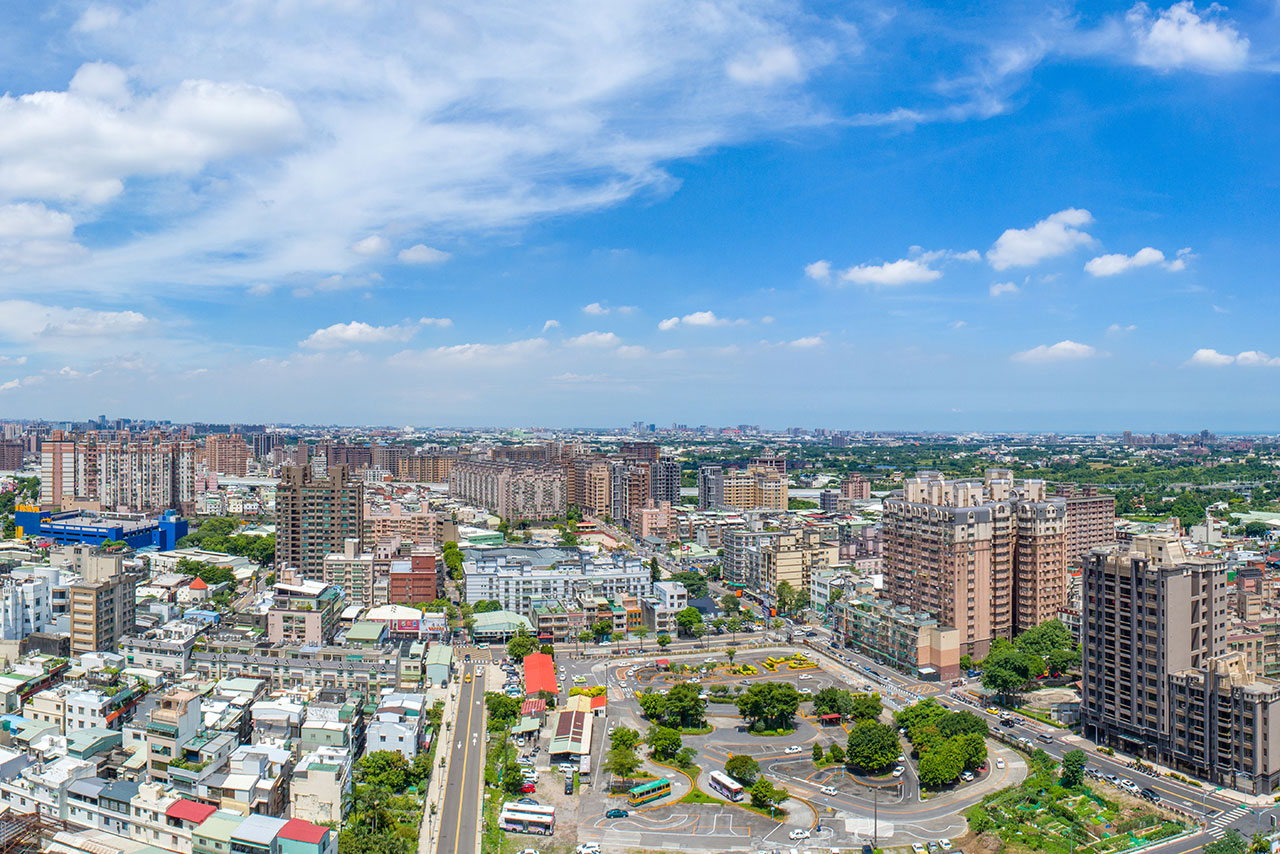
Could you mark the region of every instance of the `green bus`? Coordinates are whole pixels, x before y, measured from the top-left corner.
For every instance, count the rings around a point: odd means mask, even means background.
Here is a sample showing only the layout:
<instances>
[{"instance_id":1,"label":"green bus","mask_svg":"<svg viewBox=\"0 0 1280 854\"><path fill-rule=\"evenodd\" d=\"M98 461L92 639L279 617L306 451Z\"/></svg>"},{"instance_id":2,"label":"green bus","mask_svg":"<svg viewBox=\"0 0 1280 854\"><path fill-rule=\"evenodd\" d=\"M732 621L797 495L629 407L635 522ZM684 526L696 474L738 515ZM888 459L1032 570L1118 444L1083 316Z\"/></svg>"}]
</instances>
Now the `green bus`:
<instances>
[{"instance_id":1,"label":"green bus","mask_svg":"<svg viewBox=\"0 0 1280 854\"><path fill-rule=\"evenodd\" d=\"M640 784L628 790L627 797L631 806L638 806L667 796L671 790L671 782L666 777Z\"/></svg>"}]
</instances>

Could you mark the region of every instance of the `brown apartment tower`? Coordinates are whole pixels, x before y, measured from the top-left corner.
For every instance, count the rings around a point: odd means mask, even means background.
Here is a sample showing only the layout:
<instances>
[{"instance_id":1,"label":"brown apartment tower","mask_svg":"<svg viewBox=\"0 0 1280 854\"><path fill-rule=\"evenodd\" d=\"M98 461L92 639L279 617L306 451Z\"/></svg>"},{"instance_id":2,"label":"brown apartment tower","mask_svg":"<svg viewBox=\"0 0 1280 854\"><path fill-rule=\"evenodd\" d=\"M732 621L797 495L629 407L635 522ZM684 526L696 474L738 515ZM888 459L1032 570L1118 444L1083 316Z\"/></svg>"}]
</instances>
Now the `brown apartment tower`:
<instances>
[{"instance_id":1,"label":"brown apartment tower","mask_svg":"<svg viewBox=\"0 0 1280 854\"><path fill-rule=\"evenodd\" d=\"M983 658L995 638L1006 638L1055 616L1067 599L1065 548L1065 499L1047 497L1043 481L1031 480L1016 485L1009 470L995 469L987 471L983 480L945 480L939 472L921 472L884 501L883 524L885 593L893 602L931 613L941 624L959 629L960 652Z\"/></svg>"},{"instance_id":2,"label":"brown apartment tower","mask_svg":"<svg viewBox=\"0 0 1280 854\"><path fill-rule=\"evenodd\" d=\"M323 580L323 561L327 554L342 553L345 539L361 537L363 518L362 483L352 478L347 465L329 466L328 478L316 478L309 467L293 466L284 468L276 496L276 566L296 568L304 579Z\"/></svg>"}]
</instances>

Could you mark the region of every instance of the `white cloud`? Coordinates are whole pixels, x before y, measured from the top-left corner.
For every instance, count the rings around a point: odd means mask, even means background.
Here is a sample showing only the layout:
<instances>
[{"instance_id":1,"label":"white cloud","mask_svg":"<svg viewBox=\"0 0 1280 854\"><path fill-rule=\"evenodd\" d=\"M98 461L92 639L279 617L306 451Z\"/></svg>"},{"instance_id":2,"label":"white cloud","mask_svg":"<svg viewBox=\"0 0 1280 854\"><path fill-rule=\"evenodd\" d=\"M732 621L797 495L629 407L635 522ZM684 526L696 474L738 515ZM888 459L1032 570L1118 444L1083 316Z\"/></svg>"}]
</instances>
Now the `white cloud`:
<instances>
[{"instance_id":1,"label":"white cloud","mask_svg":"<svg viewBox=\"0 0 1280 854\"><path fill-rule=\"evenodd\" d=\"M621 343L621 339L613 332L592 331L567 339L566 343L572 346L585 347L615 347Z\"/></svg>"},{"instance_id":2,"label":"white cloud","mask_svg":"<svg viewBox=\"0 0 1280 854\"><path fill-rule=\"evenodd\" d=\"M772 316L767 315L761 318L761 324L772 324L776 318Z\"/></svg>"},{"instance_id":3,"label":"white cloud","mask_svg":"<svg viewBox=\"0 0 1280 854\"><path fill-rule=\"evenodd\" d=\"M1114 336L1126 334L1137 330L1137 324L1131 324L1126 325L1118 324L1112 324L1106 328L1106 334Z\"/></svg>"},{"instance_id":4,"label":"white cloud","mask_svg":"<svg viewBox=\"0 0 1280 854\"><path fill-rule=\"evenodd\" d=\"M114 71L87 71L65 90L0 97L0 202L68 199L146 205L149 227L104 229L108 242L70 276L47 273L42 285L112 293L184 285L242 286L261 280L292 288L296 277L344 274L364 261L348 249L355 236L450 233L461 239L545 217L599 210L639 195L661 196L679 186L666 164L720 148L834 121L821 105L778 83L800 79L847 52L839 21L732 2L662 6L568 0L516 15L511 7L449 0L429 4L329 2L321 15L301 4L244 4L229 15L223 1L193 0L178 9L161 3L131 4L113 27L107 17L84 15L83 51L119 62Z\"/></svg>"},{"instance_id":5,"label":"white cloud","mask_svg":"<svg viewBox=\"0 0 1280 854\"><path fill-rule=\"evenodd\" d=\"M928 266L927 262L916 259L902 259L877 265L858 265L841 271L839 277L841 281L857 284L886 286L890 287L934 281L942 276L941 272Z\"/></svg>"},{"instance_id":6,"label":"white cloud","mask_svg":"<svg viewBox=\"0 0 1280 854\"><path fill-rule=\"evenodd\" d=\"M795 348L804 349L814 348L823 345L825 339L820 335L802 337L791 341L790 346Z\"/></svg>"},{"instance_id":7,"label":"white cloud","mask_svg":"<svg viewBox=\"0 0 1280 854\"><path fill-rule=\"evenodd\" d=\"M529 360L546 353L548 343L542 337L497 344L473 343L445 346L423 350L405 350L394 355L387 362L392 367L420 371L445 363L483 368L499 367L514 364L527 364Z\"/></svg>"},{"instance_id":8,"label":"white cloud","mask_svg":"<svg viewBox=\"0 0 1280 854\"><path fill-rule=\"evenodd\" d=\"M1088 359L1097 355L1096 349L1089 345L1068 340L1064 340L1052 345L1040 345L1025 351L1018 352L1011 357L1014 361L1029 363L1044 363L1062 361L1070 361Z\"/></svg>"},{"instance_id":9,"label":"white cloud","mask_svg":"<svg viewBox=\"0 0 1280 854\"><path fill-rule=\"evenodd\" d=\"M726 70L729 77L736 82L749 85L766 86L781 82L796 82L803 78L804 72L796 52L789 45L781 44L766 47L744 56L735 59L727 63Z\"/></svg>"},{"instance_id":10,"label":"white cloud","mask_svg":"<svg viewBox=\"0 0 1280 854\"><path fill-rule=\"evenodd\" d=\"M549 330L560 326L560 321L553 319L549 319L544 322L543 329L544 333Z\"/></svg>"},{"instance_id":11,"label":"white cloud","mask_svg":"<svg viewBox=\"0 0 1280 854\"><path fill-rule=\"evenodd\" d=\"M441 318L431 317L421 317L418 322L420 325L429 326L433 326L441 328L447 328L452 327L453 323L452 319L445 317Z\"/></svg>"},{"instance_id":12,"label":"white cloud","mask_svg":"<svg viewBox=\"0 0 1280 854\"><path fill-rule=\"evenodd\" d=\"M625 315L630 315L639 309L635 306L629 305L621 305L623 306L618 306L614 309L618 314Z\"/></svg>"},{"instance_id":13,"label":"white cloud","mask_svg":"<svg viewBox=\"0 0 1280 854\"><path fill-rule=\"evenodd\" d=\"M807 277L813 280L823 282L829 280L831 272L831 265L829 261L825 260L819 260L809 264L804 267L804 272Z\"/></svg>"},{"instance_id":14,"label":"white cloud","mask_svg":"<svg viewBox=\"0 0 1280 854\"><path fill-rule=\"evenodd\" d=\"M120 11L114 7L91 4L84 11L73 27L76 32L89 33L114 27L120 21Z\"/></svg>"},{"instance_id":15,"label":"white cloud","mask_svg":"<svg viewBox=\"0 0 1280 854\"><path fill-rule=\"evenodd\" d=\"M390 248L390 244L388 240L380 235L371 235L352 244L351 249L356 253L360 255L370 256L383 254Z\"/></svg>"},{"instance_id":16,"label":"white cloud","mask_svg":"<svg viewBox=\"0 0 1280 854\"><path fill-rule=\"evenodd\" d=\"M86 250L73 240L74 224L71 215L51 209L40 203L24 202L0 206L0 272L12 272L25 268L56 264L82 255Z\"/></svg>"},{"instance_id":17,"label":"white cloud","mask_svg":"<svg viewBox=\"0 0 1280 854\"><path fill-rule=\"evenodd\" d=\"M669 331L681 325L695 327L714 327L732 325L744 325L747 321L743 319L731 319L718 316L711 310L693 312L680 317L667 318L659 322L658 329L664 331Z\"/></svg>"},{"instance_id":18,"label":"white cloud","mask_svg":"<svg viewBox=\"0 0 1280 854\"><path fill-rule=\"evenodd\" d=\"M417 325L405 324L386 326L374 326L357 320L346 323L337 323L316 331L298 344L303 348L322 350L343 348L371 344L408 341L418 332ZM431 319L423 318L424 323Z\"/></svg>"},{"instance_id":19,"label":"white cloud","mask_svg":"<svg viewBox=\"0 0 1280 854\"><path fill-rule=\"evenodd\" d=\"M125 179L137 176L186 175L197 173L210 162L240 155L273 151L301 140L303 123L294 105L280 93L256 86L186 79L146 97L135 96L123 71L108 63L88 63L79 69L65 92L45 91L20 96L0 95L0 192L12 197L71 199L102 203L121 193Z\"/></svg>"},{"instance_id":20,"label":"white cloud","mask_svg":"<svg viewBox=\"0 0 1280 854\"><path fill-rule=\"evenodd\" d=\"M1230 20L1220 20L1214 17L1226 10L1214 2L1201 14L1190 0L1182 0L1153 16L1146 3L1137 3L1125 17L1136 45L1135 59L1139 64L1163 70L1186 68L1210 72L1225 72L1241 69L1248 63L1250 41L1240 34Z\"/></svg>"},{"instance_id":21,"label":"white cloud","mask_svg":"<svg viewBox=\"0 0 1280 854\"><path fill-rule=\"evenodd\" d=\"M44 305L22 300L0 301L0 339L21 342L48 343L48 339L99 339L131 336L141 332L152 322L147 316L135 311L100 311L80 307L68 308Z\"/></svg>"},{"instance_id":22,"label":"white cloud","mask_svg":"<svg viewBox=\"0 0 1280 854\"><path fill-rule=\"evenodd\" d=\"M959 329L963 328L967 326L967 321L961 320L955 320L948 325L953 329Z\"/></svg>"},{"instance_id":23,"label":"white cloud","mask_svg":"<svg viewBox=\"0 0 1280 854\"><path fill-rule=\"evenodd\" d=\"M582 307L582 311L587 314L596 316L607 315L611 310L607 307L603 306L598 302L594 302Z\"/></svg>"},{"instance_id":24,"label":"white cloud","mask_svg":"<svg viewBox=\"0 0 1280 854\"><path fill-rule=\"evenodd\" d=\"M271 294L274 288L270 283L256 283L248 288L247 291L251 296L255 296L262 297Z\"/></svg>"},{"instance_id":25,"label":"white cloud","mask_svg":"<svg viewBox=\"0 0 1280 854\"><path fill-rule=\"evenodd\" d=\"M1019 292L1019 288L1014 282L1005 282L1001 283L994 283L989 286L989 294L992 298L1008 294L1015 294Z\"/></svg>"},{"instance_id":26,"label":"white cloud","mask_svg":"<svg viewBox=\"0 0 1280 854\"><path fill-rule=\"evenodd\" d=\"M646 347L639 345L625 345L618 347L615 351L615 355L625 359L639 359L650 355L649 351Z\"/></svg>"},{"instance_id":27,"label":"white cloud","mask_svg":"<svg viewBox=\"0 0 1280 854\"><path fill-rule=\"evenodd\" d=\"M1175 258L1164 264L1165 269L1174 272L1179 272L1185 270L1187 262L1197 257L1192 252L1191 248L1187 247L1178 250Z\"/></svg>"},{"instance_id":28,"label":"white cloud","mask_svg":"<svg viewBox=\"0 0 1280 854\"><path fill-rule=\"evenodd\" d=\"M1070 208L1054 213L1027 229L1008 229L1003 232L986 254L988 261L994 269L1000 270L1022 266L1032 266L1044 260L1064 255L1079 247L1091 245L1094 239L1080 228L1092 222L1092 215L1086 210Z\"/></svg>"},{"instance_id":29,"label":"white cloud","mask_svg":"<svg viewBox=\"0 0 1280 854\"><path fill-rule=\"evenodd\" d=\"M1132 256L1121 254L1107 254L1096 257L1088 261L1084 266L1084 270L1094 277L1101 277L1116 275L1134 269L1159 264L1165 260L1165 256L1160 250L1150 247L1146 247L1141 249Z\"/></svg>"},{"instance_id":30,"label":"white cloud","mask_svg":"<svg viewBox=\"0 0 1280 854\"><path fill-rule=\"evenodd\" d=\"M1255 350L1244 351L1236 355L1225 354L1210 348L1198 349L1187 361L1185 365L1204 367L1222 367L1234 364L1244 367L1280 367L1280 357L1274 357L1264 352Z\"/></svg>"},{"instance_id":31,"label":"white cloud","mask_svg":"<svg viewBox=\"0 0 1280 854\"><path fill-rule=\"evenodd\" d=\"M450 253L420 244L416 244L400 251L397 256L399 262L407 264L435 264L442 263L452 257Z\"/></svg>"}]
</instances>

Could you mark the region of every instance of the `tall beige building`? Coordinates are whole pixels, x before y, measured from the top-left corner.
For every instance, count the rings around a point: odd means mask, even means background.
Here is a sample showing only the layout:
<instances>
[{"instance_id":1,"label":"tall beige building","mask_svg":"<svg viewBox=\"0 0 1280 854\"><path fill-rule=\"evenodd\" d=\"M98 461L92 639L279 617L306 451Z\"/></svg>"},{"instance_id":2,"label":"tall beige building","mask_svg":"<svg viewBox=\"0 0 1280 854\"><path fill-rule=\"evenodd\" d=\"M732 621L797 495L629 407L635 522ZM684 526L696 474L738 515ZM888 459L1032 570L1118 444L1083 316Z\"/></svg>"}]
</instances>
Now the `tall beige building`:
<instances>
[{"instance_id":1,"label":"tall beige building","mask_svg":"<svg viewBox=\"0 0 1280 854\"><path fill-rule=\"evenodd\" d=\"M205 441L205 463L208 470L219 474L244 477L247 472L247 465L250 454L248 446L241 435L233 433L229 434L210 434Z\"/></svg>"},{"instance_id":2,"label":"tall beige building","mask_svg":"<svg viewBox=\"0 0 1280 854\"><path fill-rule=\"evenodd\" d=\"M175 509L188 514L194 510L197 445L191 440L173 440L159 433L139 438L125 434L108 441L99 441L98 434L90 433L77 440L69 437L46 443L42 451L41 505L64 505L73 500L98 505L104 509L146 512Z\"/></svg>"},{"instance_id":3,"label":"tall beige building","mask_svg":"<svg viewBox=\"0 0 1280 854\"><path fill-rule=\"evenodd\" d=\"M459 461L453 465L450 477L450 495L465 502L486 508L509 522L554 518L564 516L567 510L566 469L559 463L527 463L513 462Z\"/></svg>"},{"instance_id":4,"label":"tall beige building","mask_svg":"<svg viewBox=\"0 0 1280 854\"><path fill-rule=\"evenodd\" d=\"M600 458L578 458L566 463L566 481L567 503L579 509L586 515L601 517L610 512L611 506L611 468L608 461Z\"/></svg>"},{"instance_id":5,"label":"tall beige building","mask_svg":"<svg viewBox=\"0 0 1280 854\"><path fill-rule=\"evenodd\" d=\"M1068 564L1079 566L1094 549L1114 545L1117 541L1115 526L1115 495L1099 493L1095 485L1058 484L1056 494L1066 498L1066 551Z\"/></svg>"},{"instance_id":6,"label":"tall beige building","mask_svg":"<svg viewBox=\"0 0 1280 854\"><path fill-rule=\"evenodd\" d=\"M77 547L76 563L81 573L81 580L69 585L70 647L73 655L96 651L115 651L120 637L134 631L136 611L135 587L139 579L132 575L124 572L122 559L118 556L92 554L86 546Z\"/></svg>"},{"instance_id":7,"label":"tall beige building","mask_svg":"<svg viewBox=\"0 0 1280 854\"><path fill-rule=\"evenodd\" d=\"M797 592L809 591L812 574L839 562L839 533L834 525L804 527L791 530L752 530L744 528L726 530L723 535L722 577L727 584L742 589L769 608L777 607L777 585L786 580Z\"/></svg>"},{"instance_id":8,"label":"tall beige building","mask_svg":"<svg viewBox=\"0 0 1280 854\"><path fill-rule=\"evenodd\" d=\"M786 510L788 505L788 484L786 476L775 467L750 465L746 470L727 470L718 465L704 465L699 470L699 507L703 509L727 509L740 510L769 509Z\"/></svg>"},{"instance_id":9,"label":"tall beige building","mask_svg":"<svg viewBox=\"0 0 1280 854\"><path fill-rule=\"evenodd\" d=\"M451 468L457 457L446 455L418 455L414 456L403 456L397 462L394 470L398 479L402 481L432 483L445 483L449 481Z\"/></svg>"},{"instance_id":10,"label":"tall beige building","mask_svg":"<svg viewBox=\"0 0 1280 854\"><path fill-rule=\"evenodd\" d=\"M894 602L933 614L942 623L959 629L961 652L982 657L995 638L1007 638L1054 616L1067 600L1065 549L1065 499L1047 497L1043 481L1030 480L1016 486L1009 470L989 470L983 480L945 480L939 472L921 472L885 500L883 516L885 595Z\"/></svg>"}]
</instances>

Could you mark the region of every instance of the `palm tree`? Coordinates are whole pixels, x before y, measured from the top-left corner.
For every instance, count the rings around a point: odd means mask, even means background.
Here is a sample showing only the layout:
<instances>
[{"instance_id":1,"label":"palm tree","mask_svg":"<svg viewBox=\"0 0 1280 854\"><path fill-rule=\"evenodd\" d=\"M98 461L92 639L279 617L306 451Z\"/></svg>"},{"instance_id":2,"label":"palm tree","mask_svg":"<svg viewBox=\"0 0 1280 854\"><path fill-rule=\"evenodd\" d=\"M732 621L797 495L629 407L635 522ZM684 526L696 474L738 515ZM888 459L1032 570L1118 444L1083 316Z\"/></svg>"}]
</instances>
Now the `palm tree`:
<instances>
[{"instance_id":1,"label":"palm tree","mask_svg":"<svg viewBox=\"0 0 1280 854\"><path fill-rule=\"evenodd\" d=\"M614 631L611 635L611 639L615 646L615 653L619 652L618 645L625 639L626 635L624 632L618 631Z\"/></svg>"},{"instance_id":2,"label":"palm tree","mask_svg":"<svg viewBox=\"0 0 1280 854\"><path fill-rule=\"evenodd\" d=\"M643 652L644 640L650 632L647 626L641 625L633 629L633 634L639 639L641 649Z\"/></svg>"},{"instance_id":3,"label":"palm tree","mask_svg":"<svg viewBox=\"0 0 1280 854\"><path fill-rule=\"evenodd\" d=\"M578 633L577 638L579 643L578 650L579 654L581 654L583 644L590 642L593 636L592 632L589 630L584 630Z\"/></svg>"},{"instance_id":4,"label":"palm tree","mask_svg":"<svg viewBox=\"0 0 1280 854\"><path fill-rule=\"evenodd\" d=\"M742 630L742 619L736 616L729 619L726 624L728 629L731 633L734 642L736 643L736 634Z\"/></svg>"},{"instance_id":5,"label":"palm tree","mask_svg":"<svg viewBox=\"0 0 1280 854\"><path fill-rule=\"evenodd\" d=\"M695 623L691 629L690 633L692 634L695 639L704 638L706 633L706 628L704 623ZM704 642L704 650L705 648L705 640Z\"/></svg>"},{"instance_id":6,"label":"palm tree","mask_svg":"<svg viewBox=\"0 0 1280 854\"><path fill-rule=\"evenodd\" d=\"M732 667L734 660L736 654L736 650L731 647L726 650L726 654L729 662Z\"/></svg>"}]
</instances>

